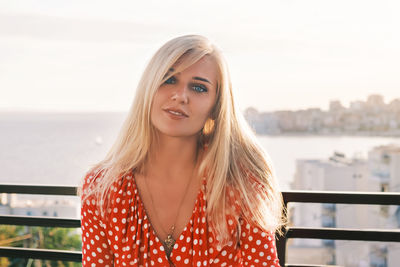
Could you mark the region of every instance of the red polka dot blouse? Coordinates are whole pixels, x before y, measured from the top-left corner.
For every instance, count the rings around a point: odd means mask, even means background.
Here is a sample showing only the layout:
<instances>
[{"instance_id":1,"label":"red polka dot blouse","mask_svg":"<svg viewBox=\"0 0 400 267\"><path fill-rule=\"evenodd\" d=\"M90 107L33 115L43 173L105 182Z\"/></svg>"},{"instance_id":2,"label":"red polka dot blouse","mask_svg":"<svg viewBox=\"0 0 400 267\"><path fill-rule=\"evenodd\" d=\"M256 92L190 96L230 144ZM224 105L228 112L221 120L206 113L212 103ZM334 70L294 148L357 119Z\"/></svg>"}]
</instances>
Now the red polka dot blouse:
<instances>
[{"instance_id":1,"label":"red polka dot blouse","mask_svg":"<svg viewBox=\"0 0 400 267\"><path fill-rule=\"evenodd\" d=\"M228 225L231 232L240 231L235 233L240 235L240 242L236 243L231 241L222 247L216 243L216 237L208 225L205 212L207 203L205 195L206 179L203 179L203 185L199 191L191 218L175 243L169 259L165 253L163 245L153 230L139 195L133 176L129 174L111 187L111 205L104 220L100 214L93 197L88 198L82 202L81 215L83 266L263 266L276 267L280 266L277 256L274 233L265 232L241 219L238 227L228 218ZM91 185L96 182L96 177L88 173L83 186L83 195Z\"/></svg>"}]
</instances>

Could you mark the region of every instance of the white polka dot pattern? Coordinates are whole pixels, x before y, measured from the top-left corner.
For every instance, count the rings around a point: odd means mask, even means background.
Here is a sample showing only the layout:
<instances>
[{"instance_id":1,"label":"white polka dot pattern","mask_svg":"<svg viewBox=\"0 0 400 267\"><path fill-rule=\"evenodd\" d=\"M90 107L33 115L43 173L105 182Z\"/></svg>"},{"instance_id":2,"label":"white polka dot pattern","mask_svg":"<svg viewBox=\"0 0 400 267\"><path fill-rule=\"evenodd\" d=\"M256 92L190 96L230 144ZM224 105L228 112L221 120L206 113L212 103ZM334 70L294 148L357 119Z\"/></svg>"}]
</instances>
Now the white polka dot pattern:
<instances>
[{"instance_id":1,"label":"white polka dot pattern","mask_svg":"<svg viewBox=\"0 0 400 267\"><path fill-rule=\"evenodd\" d=\"M275 267L280 266L276 250L275 235L271 232L264 232L255 226L252 226L247 222L245 220L239 219L240 223L241 234L240 241L241 254L243 261L243 266L266 266Z\"/></svg>"},{"instance_id":2,"label":"white polka dot pattern","mask_svg":"<svg viewBox=\"0 0 400 267\"><path fill-rule=\"evenodd\" d=\"M155 233L151 225L139 196L133 175L128 175L112 186L110 195L111 205L105 217L106 219L102 220L94 199L90 198L83 202L81 213L83 266L170 266L164 248ZM239 218L240 225L231 215L227 216L228 229L235 237L240 226L240 244L230 241L221 247L217 242L219 239L208 225L206 217L206 202L205 193L206 179L203 179L203 185L198 194L192 215L188 223L176 242L171 253L170 260L175 266L265 266L276 267L280 266L277 258L275 241L273 233L267 233ZM84 195L92 183L96 182L93 175L87 174L83 188Z\"/></svg>"},{"instance_id":3,"label":"white polka dot pattern","mask_svg":"<svg viewBox=\"0 0 400 267\"><path fill-rule=\"evenodd\" d=\"M81 216L82 242L82 266L114 266L113 256L109 244L109 242L104 222L100 218L100 214L95 204L94 197L90 197L83 202L82 201ZM89 189L91 184L95 182L94 178L91 174L87 174L83 187L83 194L86 194Z\"/></svg>"}]
</instances>

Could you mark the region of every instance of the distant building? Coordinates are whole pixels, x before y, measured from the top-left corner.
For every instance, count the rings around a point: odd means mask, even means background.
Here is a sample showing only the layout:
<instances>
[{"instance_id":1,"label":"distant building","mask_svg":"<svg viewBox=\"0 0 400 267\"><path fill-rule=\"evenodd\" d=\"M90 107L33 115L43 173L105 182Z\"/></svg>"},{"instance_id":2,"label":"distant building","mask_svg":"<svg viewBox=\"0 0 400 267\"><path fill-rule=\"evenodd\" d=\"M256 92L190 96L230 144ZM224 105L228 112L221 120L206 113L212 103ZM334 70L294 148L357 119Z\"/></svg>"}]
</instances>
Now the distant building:
<instances>
[{"instance_id":1,"label":"distant building","mask_svg":"<svg viewBox=\"0 0 400 267\"><path fill-rule=\"evenodd\" d=\"M340 111L345 109L344 107L339 100L332 100L334 101L330 101L329 107L329 111L334 112Z\"/></svg>"},{"instance_id":2,"label":"distant building","mask_svg":"<svg viewBox=\"0 0 400 267\"><path fill-rule=\"evenodd\" d=\"M398 98L393 100L388 104L388 107L389 111L394 112L400 112L400 99Z\"/></svg>"},{"instance_id":3,"label":"distant building","mask_svg":"<svg viewBox=\"0 0 400 267\"><path fill-rule=\"evenodd\" d=\"M362 101L353 101L351 102L350 103L349 110L350 108L350 110L355 112L360 111L365 109L366 105L366 103Z\"/></svg>"},{"instance_id":4,"label":"distant building","mask_svg":"<svg viewBox=\"0 0 400 267\"><path fill-rule=\"evenodd\" d=\"M367 102L366 102L368 106L382 106L386 103L384 103L384 99L382 95L374 94L373 95L369 95L367 99Z\"/></svg>"},{"instance_id":5,"label":"distant building","mask_svg":"<svg viewBox=\"0 0 400 267\"><path fill-rule=\"evenodd\" d=\"M371 178L377 181L382 185L380 191L393 191L400 192L400 145L384 145L373 148L368 154L368 163L370 170Z\"/></svg>"},{"instance_id":6,"label":"distant building","mask_svg":"<svg viewBox=\"0 0 400 267\"><path fill-rule=\"evenodd\" d=\"M336 100L330 101L329 110L325 111L318 108L312 108L294 111L286 110L260 113L255 108L250 108L245 111L245 117L257 134L304 134L302 133L310 134L337 135L343 134L400 136L400 99L396 99L387 104L384 103L383 96L375 94L368 96L367 101L355 101L351 102L349 108L345 108L340 101Z\"/></svg>"},{"instance_id":7,"label":"distant building","mask_svg":"<svg viewBox=\"0 0 400 267\"><path fill-rule=\"evenodd\" d=\"M384 99L383 96L375 94L373 95L369 95L366 102L366 106L368 110L373 112L375 113L383 111L385 107Z\"/></svg>"},{"instance_id":8,"label":"distant building","mask_svg":"<svg viewBox=\"0 0 400 267\"><path fill-rule=\"evenodd\" d=\"M276 134L280 133L280 131L278 123L278 118L272 113L260 113L254 108L249 108L244 111L244 116L246 120L250 126L256 133L261 134Z\"/></svg>"},{"instance_id":9,"label":"distant building","mask_svg":"<svg viewBox=\"0 0 400 267\"><path fill-rule=\"evenodd\" d=\"M400 145L385 145L376 147L369 152L368 159L368 163L371 179L372 179L380 184L380 191L400 192ZM390 223L389 227L395 229L400 227L400 206L381 206L379 213L384 219L380 226L386 226L386 220ZM381 248L378 248L386 254L387 258L388 266L397 266L400 261L400 254L398 253L399 247L394 247L393 245Z\"/></svg>"}]
</instances>

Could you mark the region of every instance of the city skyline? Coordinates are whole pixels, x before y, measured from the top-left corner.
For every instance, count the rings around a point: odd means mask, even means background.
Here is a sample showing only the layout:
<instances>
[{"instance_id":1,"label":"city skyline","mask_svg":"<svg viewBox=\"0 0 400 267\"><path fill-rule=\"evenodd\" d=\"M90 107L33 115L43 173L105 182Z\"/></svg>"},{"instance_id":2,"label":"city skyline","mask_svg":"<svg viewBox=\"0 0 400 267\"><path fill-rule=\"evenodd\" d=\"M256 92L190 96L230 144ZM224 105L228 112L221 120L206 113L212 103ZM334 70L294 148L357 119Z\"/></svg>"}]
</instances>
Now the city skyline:
<instances>
[{"instance_id":1,"label":"city skyline","mask_svg":"<svg viewBox=\"0 0 400 267\"><path fill-rule=\"evenodd\" d=\"M355 106L362 103L372 102L376 99L371 99L371 97L381 99L383 105L390 105L391 103L400 102L400 95L389 100L385 99L386 98L382 95L378 94L372 94L368 95L363 98L353 99L354 100L349 99L345 105L342 100L337 98L331 99L328 101L326 107L324 108L320 106L313 106L307 107L300 109L289 109L271 110L271 112L282 111L293 111L293 112L306 110L311 109L329 110L333 108L338 108L338 106L340 106L345 109L350 109ZM254 107L250 106L244 111L248 110L253 109L253 108L260 112L265 112L261 110L258 110Z\"/></svg>"},{"instance_id":2,"label":"city skyline","mask_svg":"<svg viewBox=\"0 0 400 267\"><path fill-rule=\"evenodd\" d=\"M214 41L223 51L230 67L233 85L239 107L243 110L251 106L261 111L292 110L316 107L327 109L330 100L339 100L346 106L350 101L363 100L368 94L382 94L387 102L399 97L400 81L399 77L400 45L400 18L395 12L400 7L400 3L394 0L382 1L339 1L331 2L312 0L298 2L288 1L270 2L260 1L242 2L220 1L216 3L206 0L201 2L159 1L134 2L122 1L110 6L107 1L70 1L66 4L60 1L37 1L26 0L17 2L5 1L0 3L0 87L3 93L0 99L0 110L67 111L127 111L130 107L138 80L146 63L159 46L171 38L185 34L202 34Z\"/></svg>"},{"instance_id":3,"label":"city skyline","mask_svg":"<svg viewBox=\"0 0 400 267\"><path fill-rule=\"evenodd\" d=\"M348 107L343 106L341 102L337 100L330 101L329 110L323 110L319 108L312 108L300 110L281 110L270 112L259 112L253 108L246 109L244 115L248 122L257 134L266 134L279 135L287 133L317 134L328 135L334 134L381 135L400 136L400 123L398 119L400 112L400 98L397 98L387 103L381 95L369 95L365 101L352 101Z\"/></svg>"}]
</instances>

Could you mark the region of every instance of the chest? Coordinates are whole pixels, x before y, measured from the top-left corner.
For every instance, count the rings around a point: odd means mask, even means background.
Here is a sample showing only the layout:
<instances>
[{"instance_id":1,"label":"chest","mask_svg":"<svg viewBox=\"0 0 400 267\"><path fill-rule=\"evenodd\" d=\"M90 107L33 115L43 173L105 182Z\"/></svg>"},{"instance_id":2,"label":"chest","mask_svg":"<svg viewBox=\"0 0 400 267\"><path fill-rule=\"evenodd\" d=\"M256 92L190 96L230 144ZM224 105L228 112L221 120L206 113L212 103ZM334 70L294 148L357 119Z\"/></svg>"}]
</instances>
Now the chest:
<instances>
[{"instance_id":1,"label":"chest","mask_svg":"<svg viewBox=\"0 0 400 267\"><path fill-rule=\"evenodd\" d=\"M140 205L142 205L151 225L159 239L164 240L170 235L176 240L188 225L190 220L193 216L200 193L202 185L200 181L193 181L189 184L181 183L163 183L148 181L147 182L145 177L138 177L136 180L136 184L138 192Z\"/></svg>"}]
</instances>

